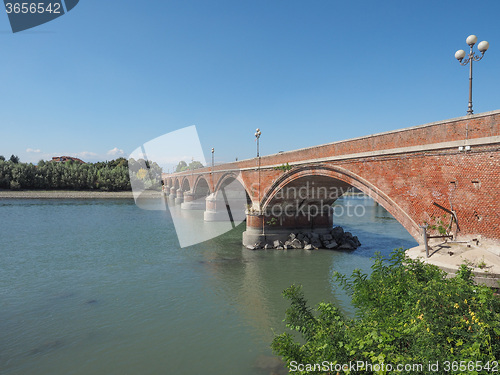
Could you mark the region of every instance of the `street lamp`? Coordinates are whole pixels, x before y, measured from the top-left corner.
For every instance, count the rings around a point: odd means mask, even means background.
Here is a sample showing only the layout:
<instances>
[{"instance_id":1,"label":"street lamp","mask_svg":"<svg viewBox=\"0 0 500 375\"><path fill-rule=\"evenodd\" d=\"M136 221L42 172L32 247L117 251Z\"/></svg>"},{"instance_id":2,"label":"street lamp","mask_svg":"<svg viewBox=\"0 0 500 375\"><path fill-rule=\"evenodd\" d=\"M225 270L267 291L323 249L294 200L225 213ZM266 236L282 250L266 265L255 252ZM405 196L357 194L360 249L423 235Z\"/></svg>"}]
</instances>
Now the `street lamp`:
<instances>
[{"instance_id":1,"label":"street lamp","mask_svg":"<svg viewBox=\"0 0 500 375\"><path fill-rule=\"evenodd\" d=\"M481 52L481 56L475 54L472 47L477 43L477 38L474 34L467 37L466 42L470 46L470 51L466 59L465 57L467 53L463 50L458 50L455 54L455 58L464 66L470 63L469 76L469 99L467 115L473 115L472 102L472 69L473 61L480 61L489 47L489 42L485 41L480 42L477 47L480 52Z\"/></svg>"},{"instance_id":2,"label":"street lamp","mask_svg":"<svg viewBox=\"0 0 500 375\"><path fill-rule=\"evenodd\" d=\"M259 128L257 128L255 134L257 145L258 171L258 196L259 208L259 212L262 218L262 235L265 235L265 216L263 212L262 213L261 198L261 179L260 166L261 160L259 154L259 141L261 134L261 132Z\"/></svg>"},{"instance_id":3,"label":"street lamp","mask_svg":"<svg viewBox=\"0 0 500 375\"><path fill-rule=\"evenodd\" d=\"M259 128L257 128L256 131L255 135L257 143L257 157L259 157L259 141L261 134L261 132Z\"/></svg>"},{"instance_id":4,"label":"street lamp","mask_svg":"<svg viewBox=\"0 0 500 375\"><path fill-rule=\"evenodd\" d=\"M214 148L211 149L212 157L212 167L214 167Z\"/></svg>"}]
</instances>

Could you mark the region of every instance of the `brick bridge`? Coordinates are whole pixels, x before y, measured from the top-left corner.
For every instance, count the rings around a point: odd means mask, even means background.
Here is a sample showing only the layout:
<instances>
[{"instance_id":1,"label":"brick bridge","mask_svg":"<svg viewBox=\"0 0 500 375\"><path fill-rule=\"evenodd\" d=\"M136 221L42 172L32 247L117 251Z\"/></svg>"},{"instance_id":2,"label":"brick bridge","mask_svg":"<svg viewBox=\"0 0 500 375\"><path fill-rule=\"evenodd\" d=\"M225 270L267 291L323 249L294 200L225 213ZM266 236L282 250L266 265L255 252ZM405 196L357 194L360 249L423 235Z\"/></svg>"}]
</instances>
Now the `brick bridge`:
<instances>
[{"instance_id":1,"label":"brick bridge","mask_svg":"<svg viewBox=\"0 0 500 375\"><path fill-rule=\"evenodd\" d=\"M286 237L291 231L303 230L320 232L331 229L333 224L332 203L350 187L357 188L371 197L388 211L419 243L423 243L421 224L437 224L441 220L445 228L451 223L450 233L458 240L477 240L500 242L500 218L499 195L500 173L500 110L463 117L281 153L173 174L162 174L164 190L171 204L182 204L182 209L203 209L206 221L221 220L228 215L228 196L239 204L231 206L230 218L246 215L247 229L243 236L243 244L252 244L258 241L268 242ZM240 186L240 194L233 187ZM457 220L450 222L453 215Z\"/></svg>"}]
</instances>

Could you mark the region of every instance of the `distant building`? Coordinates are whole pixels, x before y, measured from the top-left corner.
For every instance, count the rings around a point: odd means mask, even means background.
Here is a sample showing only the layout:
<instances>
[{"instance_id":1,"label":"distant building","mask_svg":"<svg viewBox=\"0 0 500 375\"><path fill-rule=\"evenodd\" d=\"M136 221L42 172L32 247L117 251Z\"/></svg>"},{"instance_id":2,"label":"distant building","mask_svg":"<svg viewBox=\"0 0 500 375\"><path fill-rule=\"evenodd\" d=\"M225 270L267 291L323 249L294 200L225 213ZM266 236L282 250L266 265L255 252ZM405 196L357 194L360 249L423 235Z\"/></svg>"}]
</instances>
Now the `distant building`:
<instances>
[{"instance_id":1,"label":"distant building","mask_svg":"<svg viewBox=\"0 0 500 375\"><path fill-rule=\"evenodd\" d=\"M52 162L64 162L71 161L78 162L82 164L85 164L85 162L78 158L67 156L60 156L58 157L52 157Z\"/></svg>"}]
</instances>

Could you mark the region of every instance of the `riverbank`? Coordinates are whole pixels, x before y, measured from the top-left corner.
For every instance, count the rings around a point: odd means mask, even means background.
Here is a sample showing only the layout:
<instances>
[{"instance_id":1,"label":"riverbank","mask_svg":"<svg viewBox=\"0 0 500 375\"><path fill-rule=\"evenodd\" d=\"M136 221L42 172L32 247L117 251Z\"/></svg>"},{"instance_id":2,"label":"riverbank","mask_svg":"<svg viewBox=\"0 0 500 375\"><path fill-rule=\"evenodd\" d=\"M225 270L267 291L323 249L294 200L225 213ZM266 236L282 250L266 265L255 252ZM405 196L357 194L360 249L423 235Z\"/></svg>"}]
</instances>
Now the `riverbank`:
<instances>
[{"instance_id":1,"label":"riverbank","mask_svg":"<svg viewBox=\"0 0 500 375\"><path fill-rule=\"evenodd\" d=\"M474 242L466 243L445 242L433 244L429 246L429 258L426 258L425 247L422 245L409 249L406 253L410 258L415 259L420 258L423 262L435 265L445 271L451 276L455 275L461 264L466 264L470 266L474 274L475 281L486 285L493 288L499 288L500 274L500 255L499 257L500 248L493 244L475 244Z\"/></svg>"},{"instance_id":2,"label":"riverbank","mask_svg":"<svg viewBox=\"0 0 500 375\"><path fill-rule=\"evenodd\" d=\"M53 190L49 191L41 190L40 191L34 190L22 191L0 190L0 199L133 199L132 191L109 192L103 191L75 191Z\"/></svg>"}]
</instances>

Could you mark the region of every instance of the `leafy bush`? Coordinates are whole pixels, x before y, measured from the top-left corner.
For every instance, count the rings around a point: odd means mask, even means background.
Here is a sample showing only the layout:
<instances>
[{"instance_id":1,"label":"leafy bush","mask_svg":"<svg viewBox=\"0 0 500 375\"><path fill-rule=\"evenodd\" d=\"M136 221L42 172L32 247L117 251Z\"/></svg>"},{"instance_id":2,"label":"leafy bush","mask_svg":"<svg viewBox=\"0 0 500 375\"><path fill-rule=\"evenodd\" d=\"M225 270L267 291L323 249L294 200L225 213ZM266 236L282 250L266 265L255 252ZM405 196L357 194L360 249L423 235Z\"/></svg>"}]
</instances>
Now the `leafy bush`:
<instances>
[{"instance_id":1,"label":"leafy bush","mask_svg":"<svg viewBox=\"0 0 500 375\"><path fill-rule=\"evenodd\" d=\"M457 374L481 374L481 367L500 358L500 302L489 287L474 284L472 271L464 264L454 278L447 278L446 273L435 266L407 258L403 249L397 249L386 259L377 254L370 277L358 270L354 271L350 279L336 272L335 279L351 295L353 304L357 310L357 317L349 320L331 303L322 302L314 310L308 306L300 287L292 286L282 293L291 301L291 307L287 310L285 321L288 328L299 333L303 338L298 343L293 335L286 333L276 336L271 345L274 352L282 357L288 363L311 364L327 362L333 364L343 364L360 361L372 364L423 364L422 371L411 371L424 374L434 373L428 369L429 363L441 362L438 373ZM366 371L347 370L343 373L384 374L396 371L375 371L371 368ZM297 374L325 374L329 373L318 368L314 371L303 367L303 371L293 371ZM475 365L465 370L459 366L450 366L455 361ZM444 370L445 361L449 361L449 371Z\"/></svg>"},{"instance_id":2,"label":"leafy bush","mask_svg":"<svg viewBox=\"0 0 500 375\"><path fill-rule=\"evenodd\" d=\"M280 165L282 166L277 166L273 168L276 170L283 170L281 171L286 172L292 169L292 167L290 166L288 162L285 164Z\"/></svg>"}]
</instances>

